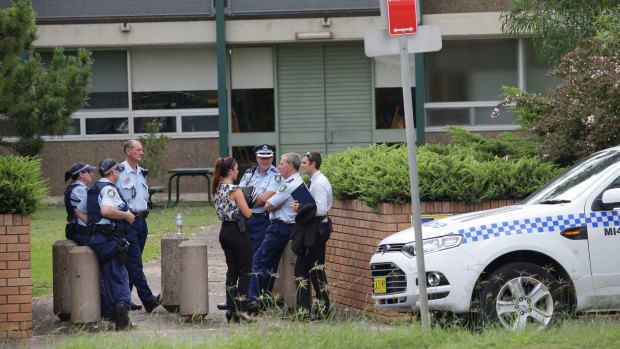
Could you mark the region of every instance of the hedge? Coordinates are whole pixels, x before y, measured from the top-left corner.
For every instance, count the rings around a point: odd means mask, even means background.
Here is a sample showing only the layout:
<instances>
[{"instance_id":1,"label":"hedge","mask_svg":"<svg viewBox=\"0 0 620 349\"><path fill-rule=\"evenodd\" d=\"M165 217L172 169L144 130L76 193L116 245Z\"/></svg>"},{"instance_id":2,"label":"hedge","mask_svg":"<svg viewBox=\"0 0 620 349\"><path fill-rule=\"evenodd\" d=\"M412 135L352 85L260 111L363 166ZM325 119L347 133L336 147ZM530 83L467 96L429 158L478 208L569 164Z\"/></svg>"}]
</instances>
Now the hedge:
<instances>
[{"instance_id":1,"label":"hedge","mask_svg":"<svg viewBox=\"0 0 620 349\"><path fill-rule=\"evenodd\" d=\"M40 160L36 158L13 156L0 156L0 214L9 213L14 213L26 215L32 214L37 208L41 206L43 198L47 195L48 191L47 181L43 179Z\"/></svg>"},{"instance_id":2,"label":"hedge","mask_svg":"<svg viewBox=\"0 0 620 349\"><path fill-rule=\"evenodd\" d=\"M537 189L562 171L562 169L533 157L519 157L507 159L470 147L454 145L426 145L418 148L417 154L420 195L421 201L456 201L474 203L492 199L522 199ZM325 157L320 170L329 178L332 185L335 199L358 199L375 208L381 203L404 203L410 201L410 193L407 149L405 145L390 146L384 145L373 145L366 148L354 148Z\"/></svg>"}]
</instances>

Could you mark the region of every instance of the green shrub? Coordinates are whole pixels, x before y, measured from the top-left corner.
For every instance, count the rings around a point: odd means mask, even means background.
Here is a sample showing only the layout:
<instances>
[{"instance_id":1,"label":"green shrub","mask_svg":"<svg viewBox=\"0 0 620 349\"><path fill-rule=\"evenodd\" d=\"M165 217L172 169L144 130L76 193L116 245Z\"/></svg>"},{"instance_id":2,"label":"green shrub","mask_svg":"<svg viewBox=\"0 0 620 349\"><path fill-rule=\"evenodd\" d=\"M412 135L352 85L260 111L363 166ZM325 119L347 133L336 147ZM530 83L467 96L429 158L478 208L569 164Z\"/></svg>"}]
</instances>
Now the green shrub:
<instances>
[{"instance_id":1,"label":"green shrub","mask_svg":"<svg viewBox=\"0 0 620 349\"><path fill-rule=\"evenodd\" d=\"M420 197L422 201L446 201L450 200L473 203L493 199L519 199L524 198L560 172L560 168L532 157L503 158L476 147L455 145L426 145L418 148L417 156ZM405 145L390 146L384 145L374 145L367 148L355 148L325 157L321 170L331 181L335 199L359 199L374 208L381 203L404 203L410 201L410 193L407 149Z\"/></svg>"},{"instance_id":2,"label":"green shrub","mask_svg":"<svg viewBox=\"0 0 620 349\"><path fill-rule=\"evenodd\" d=\"M170 138L162 134L158 134L161 128L161 123L157 120L151 120L146 123L147 135L139 138L144 150L143 160L142 158L141 166L149 170L149 176L152 178L158 178L165 174L165 168L163 167L163 163Z\"/></svg>"},{"instance_id":3,"label":"green shrub","mask_svg":"<svg viewBox=\"0 0 620 349\"><path fill-rule=\"evenodd\" d=\"M48 191L47 183L42 176L40 160L36 158L12 156L0 156L0 213L16 213L26 215L30 215L41 205L43 197L47 195Z\"/></svg>"}]
</instances>

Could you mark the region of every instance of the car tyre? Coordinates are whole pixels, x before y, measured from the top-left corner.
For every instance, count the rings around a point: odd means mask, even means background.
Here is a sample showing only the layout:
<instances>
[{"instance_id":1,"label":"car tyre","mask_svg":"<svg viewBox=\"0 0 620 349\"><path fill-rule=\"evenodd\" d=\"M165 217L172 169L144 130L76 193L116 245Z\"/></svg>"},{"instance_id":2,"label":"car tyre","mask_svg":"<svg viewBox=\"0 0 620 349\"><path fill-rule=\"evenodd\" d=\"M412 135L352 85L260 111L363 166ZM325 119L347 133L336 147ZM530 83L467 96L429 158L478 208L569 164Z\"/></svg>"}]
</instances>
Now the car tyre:
<instances>
[{"instance_id":1,"label":"car tyre","mask_svg":"<svg viewBox=\"0 0 620 349\"><path fill-rule=\"evenodd\" d=\"M480 284L479 295L480 325L494 324L498 323L509 330L523 330L528 326L532 325L539 329L545 328L563 318L568 308L567 299L559 282L549 269L529 262L515 262L504 265L489 273Z\"/></svg>"}]
</instances>

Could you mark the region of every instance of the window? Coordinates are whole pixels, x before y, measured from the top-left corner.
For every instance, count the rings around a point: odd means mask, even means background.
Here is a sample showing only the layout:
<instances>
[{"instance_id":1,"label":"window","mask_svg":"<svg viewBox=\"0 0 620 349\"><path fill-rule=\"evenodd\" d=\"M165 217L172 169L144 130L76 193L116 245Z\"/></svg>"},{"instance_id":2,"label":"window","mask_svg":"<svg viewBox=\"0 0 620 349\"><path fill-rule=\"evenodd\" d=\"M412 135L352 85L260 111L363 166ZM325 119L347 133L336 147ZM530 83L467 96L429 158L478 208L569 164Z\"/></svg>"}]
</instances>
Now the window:
<instances>
[{"instance_id":1,"label":"window","mask_svg":"<svg viewBox=\"0 0 620 349\"><path fill-rule=\"evenodd\" d=\"M92 68L92 80L87 102L83 109L105 109L114 108L125 109L129 108L128 97L127 51L93 51L92 54L93 63Z\"/></svg>"},{"instance_id":2,"label":"window","mask_svg":"<svg viewBox=\"0 0 620 349\"><path fill-rule=\"evenodd\" d=\"M442 50L425 54L426 74L426 126L430 128L436 127L440 129L448 125L452 125L492 130L513 129L518 127L515 123L517 116L504 109L499 118L491 118L492 111L499 101L503 86L520 86L525 80L535 84L535 78L543 74L544 67L531 65L530 76L519 71L519 56L518 49L519 41L515 39L502 39L500 40L460 40L444 41Z\"/></svg>"},{"instance_id":3,"label":"window","mask_svg":"<svg viewBox=\"0 0 620 349\"><path fill-rule=\"evenodd\" d=\"M232 48L231 53L231 129L232 133L255 132L275 132L275 105L273 77L273 53L272 48L260 47L250 48Z\"/></svg>"},{"instance_id":4,"label":"window","mask_svg":"<svg viewBox=\"0 0 620 349\"><path fill-rule=\"evenodd\" d=\"M400 64L400 60L398 56L375 57L375 119L376 129L394 129L405 128L404 109L402 86L402 80ZM410 77L412 85L415 84L415 70L414 55L410 55ZM411 87L411 93L414 116L415 114L415 87Z\"/></svg>"}]
</instances>

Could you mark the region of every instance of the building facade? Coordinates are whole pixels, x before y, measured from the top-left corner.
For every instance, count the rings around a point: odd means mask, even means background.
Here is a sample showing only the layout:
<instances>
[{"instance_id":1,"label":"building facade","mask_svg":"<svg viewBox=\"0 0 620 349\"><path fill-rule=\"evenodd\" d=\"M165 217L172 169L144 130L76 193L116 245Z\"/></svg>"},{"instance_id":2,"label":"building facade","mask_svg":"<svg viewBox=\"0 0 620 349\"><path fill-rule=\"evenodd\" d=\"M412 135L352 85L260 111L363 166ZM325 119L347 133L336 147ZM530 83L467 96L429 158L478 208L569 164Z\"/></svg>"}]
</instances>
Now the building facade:
<instances>
[{"instance_id":1,"label":"building facade","mask_svg":"<svg viewBox=\"0 0 620 349\"><path fill-rule=\"evenodd\" d=\"M63 191L62 175L72 162L85 161L96 164L105 157L123 158L122 145L125 140L145 135L147 121L158 120L163 133L172 138L164 167L210 167L220 154L233 154L244 165L252 162L251 146L260 143L277 144L278 153L316 151L328 154L352 147L380 143L397 143L405 141L399 56L371 58L365 56L363 39L365 31L385 28L379 12L379 0L316 0L312 1L272 0L223 0L222 29L218 30L216 1L183 0L171 1L155 0L129 1L63 0L55 1L33 0L40 35L35 44L45 59L57 45L69 51L84 47L92 51L94 62L88 104L74 115L73 131L66 136L48 139L42 158L45 174L50 180L53 196ZM444 45L441 51L410 56L416 122L422 125L427 142L446 141L446 125L458 125L474 131L491 134L518 128L512 115L503 112L500 118L489 117L505 85L541 92L555 82L545 76L548 68L537 62L528 38L508 37L501 32L500 13L509 0L421 0L422 24L439 25ZM207 185L196 181L183 190L205 192ZM8 1L0 0L0 5L7 6Z\"/></svg>"}]
</instances>

